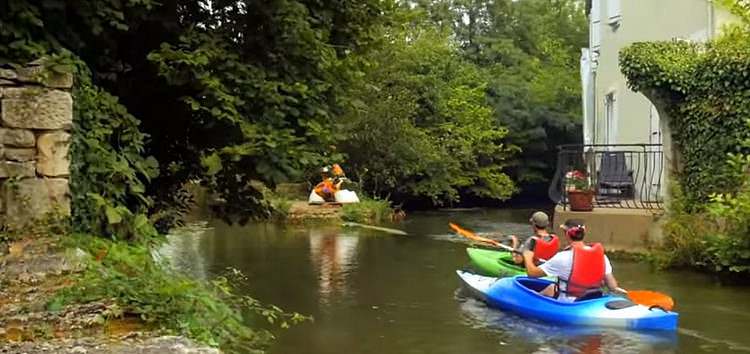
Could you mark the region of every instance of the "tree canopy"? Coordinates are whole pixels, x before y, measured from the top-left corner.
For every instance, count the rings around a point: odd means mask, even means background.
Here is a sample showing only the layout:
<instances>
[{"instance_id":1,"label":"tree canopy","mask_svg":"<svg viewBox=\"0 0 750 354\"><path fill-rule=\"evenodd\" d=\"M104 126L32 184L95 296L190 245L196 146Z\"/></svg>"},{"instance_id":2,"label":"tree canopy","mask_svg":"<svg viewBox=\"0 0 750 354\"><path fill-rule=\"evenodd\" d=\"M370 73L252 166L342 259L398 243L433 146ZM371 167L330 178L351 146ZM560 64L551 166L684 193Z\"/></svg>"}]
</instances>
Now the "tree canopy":
<instances>
[{"instance_id":1,"label":"tree canopy","mask_svg":"<svg viewBox=\"0 0 750 354\"><path fill-rule=\"evenodd\" d=\"M51 70L76 69L76 112L73 166L75 203L80 226L118 234L124 232L110 223L139 220L173 222L189 201L184 189L186 181L198 180L228 201L221 214L249 217L266 215L270 206L252 180L271 186L282 181L300 181L321 163L347 162L369 192L397 200L424 199L438 204L470 196L500 200L508 199L528 182L543 181L552 174L553 144L575 139L579 112L578 51L587 39L583 6L576 0L311 1L307 0L252 1L52 0L37 1L7 0L0 2L0 65L19 65L46 56ZM152 233L129 229L129 235Z\"/></svg>"}]
</instances>

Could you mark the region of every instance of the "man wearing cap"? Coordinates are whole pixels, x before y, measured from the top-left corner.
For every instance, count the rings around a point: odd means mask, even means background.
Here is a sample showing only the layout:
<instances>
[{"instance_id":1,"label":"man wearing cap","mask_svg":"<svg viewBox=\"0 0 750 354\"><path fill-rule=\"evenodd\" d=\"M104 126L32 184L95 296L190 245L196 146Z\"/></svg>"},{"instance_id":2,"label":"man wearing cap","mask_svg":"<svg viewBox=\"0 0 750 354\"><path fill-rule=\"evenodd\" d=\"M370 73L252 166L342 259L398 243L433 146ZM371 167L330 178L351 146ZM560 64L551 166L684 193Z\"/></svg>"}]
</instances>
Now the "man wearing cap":
<instances>
[{"instance_id":1,"label":"man wearing cap","mask_svg":"<svg viewBox=\"0 0 750 354\"><path fill-rule=\"evenodd\" d=\"M549 224L549 218L547 214L541 211L534 212L529 221L531 223L534 233L523 244L521 249L518 249L519 242L517 236L509 235L513 242L512 247L518 250L518 253L514 253L513 259L516 264L523 264L524 260L522 256L523 250L528 250L532 251L534 255L533 260L537 262L548 259L555 255L559 249L559 240L557 236L548 232L547 228Z\"/></svg>"},{"instance_id":2,"label":"man wearing cap","mask_svg":"<svg viewBox=\"0 0 750 354\"><path fill-rule=\"evenodd\" d=\"M534 253L527 250L523 252L524 263L529 277L557 277L558 281L540 292L545 295L556 298L561 301L572 302L581 297L594 297L601 294L601 287L604 282L611 291L620 291L617 281L612 273L612 267L600 242L588 245L583 242L585 227L583 220L571 219L560 226L564 231L569 242L569 246L555 255L544 263L537 267L534 261Z\"/></svg>"}]
</instances>

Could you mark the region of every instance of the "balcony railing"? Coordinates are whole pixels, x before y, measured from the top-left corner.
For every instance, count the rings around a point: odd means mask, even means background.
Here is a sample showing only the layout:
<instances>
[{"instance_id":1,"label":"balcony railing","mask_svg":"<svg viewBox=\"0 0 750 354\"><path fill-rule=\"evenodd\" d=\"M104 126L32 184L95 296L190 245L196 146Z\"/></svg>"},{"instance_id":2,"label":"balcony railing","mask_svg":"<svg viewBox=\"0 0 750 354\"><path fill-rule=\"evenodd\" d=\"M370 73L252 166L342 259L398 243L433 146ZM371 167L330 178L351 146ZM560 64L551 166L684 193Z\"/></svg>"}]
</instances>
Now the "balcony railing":
<instances>
[{"instance_id":1,"label":"balcony railing","mask_svg":"<svg viewBox=\"0 0 750 354\"><path fill-rule=\"evenodd\" d=\"M568 193L573 187L568 178L574 170L584 173L594 191L594 208L662 209L664 178L663 167L664 163L662 145L658 144L592 144L590 145L564 145L558 146L557 170L549 189L549 195L552 200L565 208L568 207Z\"/></svg>"}]
</instances>

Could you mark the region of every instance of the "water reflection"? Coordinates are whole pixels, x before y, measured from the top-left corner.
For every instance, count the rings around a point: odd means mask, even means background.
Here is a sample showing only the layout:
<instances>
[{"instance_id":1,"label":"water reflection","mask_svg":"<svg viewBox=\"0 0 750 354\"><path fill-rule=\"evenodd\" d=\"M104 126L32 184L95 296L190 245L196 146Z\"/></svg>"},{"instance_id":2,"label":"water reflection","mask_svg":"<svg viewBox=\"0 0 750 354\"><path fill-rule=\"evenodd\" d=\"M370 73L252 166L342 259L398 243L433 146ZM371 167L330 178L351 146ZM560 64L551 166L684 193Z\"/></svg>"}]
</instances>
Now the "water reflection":
<instances>
[{"instance_id":1,"label":"water reflection","mask_svg":"<svg viewBox=\"0 0 750 354\"><path fill-rule=\"evenodd\" d=\"M503 344L521 339L526 342L538 344L538 348L533 353L584 353L589 354L612 353L677 353L677 335L673 332L640 332L606 328L582 326L564 326L538 322L522 318L496 309L490 308L484 303L473 298L459 289L456 293L456 298L459 302L459 306L466 324L476 329L483 329L495 332L500 336Z\"/></svg>"},{"instance_id":2,"label":"water reflection","mask_svg":"<svg viewBox=\"0 0 750 354\"><path fill-rule=\"evenodd\" d=\"M747 289L719 285L703 274L677 271L652 272L646 264L613 260L615 271L623 287L654 289L675 297L680 315L680 329L675 336L602 329L557 327L526 320L486 307L483 303L453 294L460 284L454 271L468 265L465 240L449 232L447 222L452 221L480 232L527 233L530 210L480 210L466 213L430 212L413 214L397 227L408 232L410 236L402 237L369 230L311 225L290 225L267 223L229 226L218 221L191 225L171 236L165 252L179 269L201 279L208 279L232 266L248 276L248 284L239 289L242 293L289 310L314 316L315 321L279 333L269 353L351 354L402 353L452 354L457 353L668 353L745 352L750 344L745 332L750 312Z\"/></svg>"},{"instance_id":3,"label":"water reflection","mask_svg":"<svg viewBox=\"0 0 750 354\"><path fill-rule=\"evenodd\" d=\"M213 239L215 229L208 226L208 222L194 222L172 231L167 237L167 242L157 252L158 255L167 259L174 268L195 278L202 280L207 280L212 275L208 272L203 240L207 238Z\"/></svg>"},{"instance_id":4,"label":"water reflection","mask_svg":"<svg viewBox=\"0 0 750 354\"><path fill-rule=\"evenodd\" d=\"M310 256L318 275L319 301L323 304L329 304L338 296L347 295L347 277L356 267L357 246L359 242L357 235L343 235L340 228L328 228L326 229L308 229L308 236L310 248Z\"/></svg>"}]
</instances>

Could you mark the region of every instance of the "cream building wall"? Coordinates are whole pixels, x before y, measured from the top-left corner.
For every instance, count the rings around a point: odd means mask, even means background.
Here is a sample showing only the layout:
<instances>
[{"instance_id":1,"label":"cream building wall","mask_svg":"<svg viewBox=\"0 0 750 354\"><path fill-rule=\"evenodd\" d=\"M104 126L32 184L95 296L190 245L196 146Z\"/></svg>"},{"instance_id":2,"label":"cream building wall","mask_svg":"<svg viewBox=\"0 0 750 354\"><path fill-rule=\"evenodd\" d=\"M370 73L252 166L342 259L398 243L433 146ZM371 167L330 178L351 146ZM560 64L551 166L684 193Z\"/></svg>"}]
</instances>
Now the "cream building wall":
<instances>
[{"instance_id":1,"label":"cream building wall","mask_svg":"<svg viewBox=\"0 0 750 354\"><path fill-rule=\"evenodd\" d=\"M724 24L731 20L732 16L709 0L593 0L592 11L590 18L593 22L590 29L592 32L590 46L592 55L596 56L595 73L593 77L594 87L593 103L595 107L587 123L589 143L610 144L639 143L660 143L659 130L659 118L649 101L641 94L630 91L627 87L627 83L619 68L619 50L631 44L637 42L679 39L685 40L704 41L717 33ZM613 6L617 6L619 2L619 17L611 18ZM594 43L597 37L601 39L598 46ZM607 95L614 100L607 102ZM598 55L592 54L598 48Z\"/></svg>"},{"instance_id":2,"label":"cream building wall","mask_svg":"<svg viewBox=\"0 0 750 354\"><path fill-rule=\"evenodd\" d=\"M732 15L711 0L592 0L590 18L590 46L582 51L582 69L584 112L584 144L662 144L668 137L667 127L660 121L658 112L646 97L628 89L626 80L619 68L619 53L621 49L635 42L674 40L706 41L720 32L722 26L732 20ZM659 200L666 190L666 180L663 175L649 176L650 192ZM649 161L650 169L661 169L662 161Z\"/></svg>"}]
</instances>

